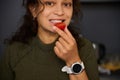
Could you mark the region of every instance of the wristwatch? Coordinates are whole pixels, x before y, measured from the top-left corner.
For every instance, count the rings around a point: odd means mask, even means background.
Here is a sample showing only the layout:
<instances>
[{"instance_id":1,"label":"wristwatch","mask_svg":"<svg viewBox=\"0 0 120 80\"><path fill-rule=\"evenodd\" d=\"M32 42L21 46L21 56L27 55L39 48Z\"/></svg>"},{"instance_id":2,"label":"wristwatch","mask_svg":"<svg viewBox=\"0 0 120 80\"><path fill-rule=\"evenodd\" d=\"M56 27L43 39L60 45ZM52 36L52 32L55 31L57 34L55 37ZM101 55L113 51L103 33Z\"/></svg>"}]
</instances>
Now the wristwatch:
<instances>
[{"instance_id":1,"label":"wristwatch","mask_svg":"<svg viewBox=\"0 0 120 80\"><path fill-rule=\"evenodd\" d=\"M67 74L80 74L85 68L84 64L82 63L84 62L76 62L74 63L73 63L71 67L65 66L60 70L63 72L67 72Z\"/></svg>"}]
</instances>

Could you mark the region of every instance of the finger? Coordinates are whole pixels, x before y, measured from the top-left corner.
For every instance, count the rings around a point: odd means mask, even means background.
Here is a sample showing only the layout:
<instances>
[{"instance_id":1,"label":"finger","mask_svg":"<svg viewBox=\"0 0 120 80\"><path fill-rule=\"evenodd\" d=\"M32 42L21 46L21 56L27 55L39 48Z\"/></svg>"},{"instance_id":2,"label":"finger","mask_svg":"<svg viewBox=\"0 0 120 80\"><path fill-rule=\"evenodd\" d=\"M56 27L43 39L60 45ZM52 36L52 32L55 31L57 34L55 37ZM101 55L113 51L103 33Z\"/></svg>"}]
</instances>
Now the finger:
<instances>
[{"instance_id":1,"label":"finger","mask_svg":"<svg viewBox=\"0 0 120 80\"><path fill-rule=\"evenodd\" d=\"M64 40L64 39L60 37L59 40L59 41L64 48L66 49L68 47L69 43Z\"/></svg>"},{"instance_id":2,"label":"finger","mask_svg":"<svg viewBox=\"0 0 120 80\"><path fill-rule=\"evenodd\" d=\"M56 43L56 46L62 54L63 53L65 52L65 48L58 40Z\"/></svg>"},{"instance_id":3,"label":"finger","mask_svg":"<svg viewBox=\"0 0 120 80\"><path fill-rule=\"evenodd\" d=\"M75 40L72 36L68 29L67 30L67 27L65 31L67 32L65 32L54 26L54 29L61 37L62 38L69 44L72 44L70 43L75 42Z\"/></svg>"},{"instance_id":4,"label":"finger","mask_svg":"<svg viewBox=\"0 0 120 80\"><path fill-rule=\"evenodd\" d=\"M66 39L68 37L66 33L60 29L55 26L53 26L53 28L56 32L57 33L63 38Z\"/></svg>"},{"instance_id":5,"label":"finger","mask_svg":"<svg viewBox=\"0 0 120 80\"><path fill-rule=\"evenodd\" d=\"M54 50L55 54L60 58L62 55L58 47L56 46L55 45Z\"/></svg>"},{"instance_id":6,"label":"finger","mask_svg":"<svg viewBox=\"0 0 120 80\"><path fill-rule=\"evenodd\" d=\"M65 32L70 38L74 40L74 38L70 31L69 31L67 27L66 27L64 31L65 31Z\"/></svg>"},{"instance_id":7,"label":"finger","mask_svg":"<svg viewBox=\"0 0 120 80\"><path fill-rule=\"evenodd\" d=\"M56 54L60 54L60 51L59 50L55 45L54 50Z\"/></svg>"},{"instance_id":8,"label":"finger","mask_svg":"<svg viewBox=\"0 0 120 80\"><path fill-rule=\"evenodd\" d=\"M60 38L62 38L68 43L70 43L74 40L70 39L69 35L65 34L67 33L61 30L55 26L53 26L55 31L62 37Z\"/></svg>"}]
</instances>

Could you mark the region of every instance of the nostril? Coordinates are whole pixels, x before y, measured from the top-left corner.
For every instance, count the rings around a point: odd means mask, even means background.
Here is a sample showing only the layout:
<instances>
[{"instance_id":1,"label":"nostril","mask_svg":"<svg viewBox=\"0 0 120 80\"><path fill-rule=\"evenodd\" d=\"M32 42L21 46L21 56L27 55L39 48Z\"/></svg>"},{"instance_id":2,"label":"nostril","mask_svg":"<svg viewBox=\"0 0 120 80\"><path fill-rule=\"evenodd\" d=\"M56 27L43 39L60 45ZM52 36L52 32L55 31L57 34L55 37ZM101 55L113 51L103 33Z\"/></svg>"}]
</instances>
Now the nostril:
<instances>
[{"instance_id":1,"label":"nostril","mask_svg":"<svg viewBox=\"0 0 120 80\"><path fill-rule=\"evenodd\" d=\"M54 12L55 13L58 15L63 15L64 13L64 11L62 7L60 6L56 7L56 8Z\"/></svg>"}]
</instances>

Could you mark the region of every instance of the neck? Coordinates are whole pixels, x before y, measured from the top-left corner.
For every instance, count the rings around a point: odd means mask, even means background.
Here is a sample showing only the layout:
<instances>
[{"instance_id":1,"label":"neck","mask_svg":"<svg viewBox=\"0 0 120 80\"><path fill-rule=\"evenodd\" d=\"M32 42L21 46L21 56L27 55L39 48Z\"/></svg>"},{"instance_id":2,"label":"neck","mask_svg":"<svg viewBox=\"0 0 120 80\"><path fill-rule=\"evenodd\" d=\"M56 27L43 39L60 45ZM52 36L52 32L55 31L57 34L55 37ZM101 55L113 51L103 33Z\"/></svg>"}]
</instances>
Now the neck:
<instances>
[{"instance_id":1,"label":"neck","mask_svg":"<svg viewBox=\"0 0 120 80\"><path fill-rule=\"evenodd\" d=\"M48 44L52 43L58 38L58 34L48 31L44 31L40 29L38 31L38 36L41 41L46 44Z\"/></svg>"}]
</instances>

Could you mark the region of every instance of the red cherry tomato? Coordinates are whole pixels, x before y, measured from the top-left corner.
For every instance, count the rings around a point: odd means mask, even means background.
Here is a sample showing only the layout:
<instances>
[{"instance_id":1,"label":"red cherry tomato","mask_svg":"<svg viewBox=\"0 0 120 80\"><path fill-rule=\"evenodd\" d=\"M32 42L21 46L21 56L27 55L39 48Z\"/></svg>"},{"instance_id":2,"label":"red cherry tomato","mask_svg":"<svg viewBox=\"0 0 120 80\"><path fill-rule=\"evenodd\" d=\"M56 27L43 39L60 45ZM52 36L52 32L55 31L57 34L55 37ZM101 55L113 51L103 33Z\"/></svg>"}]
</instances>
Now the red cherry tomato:
<instances>
[{"instance_id":1,"label":"red cherry tomato","mask_svg":"<svg viewBox=\"0 0 120 80\"><path fill-rule=\"evenodd\" d=\"M64 30L66 26L65 23L56 23L55 26L62 30Z\"/></svg>"}]
</instances>

